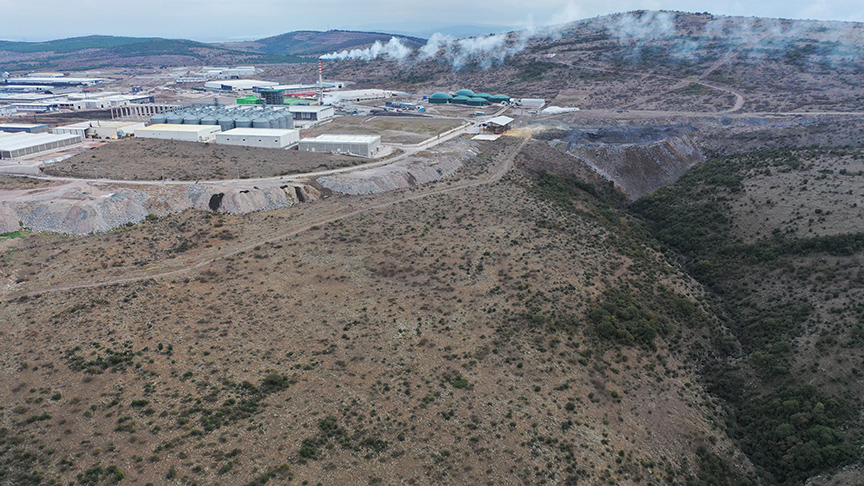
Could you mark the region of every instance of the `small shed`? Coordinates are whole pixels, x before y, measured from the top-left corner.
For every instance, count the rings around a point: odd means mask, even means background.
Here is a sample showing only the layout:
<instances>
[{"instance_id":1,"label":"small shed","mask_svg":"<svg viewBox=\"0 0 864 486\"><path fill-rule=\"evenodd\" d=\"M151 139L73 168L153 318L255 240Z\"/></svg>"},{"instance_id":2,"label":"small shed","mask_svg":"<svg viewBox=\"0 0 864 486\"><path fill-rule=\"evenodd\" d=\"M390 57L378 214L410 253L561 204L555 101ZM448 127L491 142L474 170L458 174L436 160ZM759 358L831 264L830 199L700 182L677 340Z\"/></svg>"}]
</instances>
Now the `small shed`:
<instances>
[{"instance_id":1,"label":"small shed","mask_svg":"<svg viewBox=\"0 0 864 486\"><path fill-rule=\"evenodd\" d=\"M500 134L505 132L511 128L512 123L515 119L505 116L498 116L487 121L480 126L489 132L496 134Z\"/></svg>"}]
</instances>

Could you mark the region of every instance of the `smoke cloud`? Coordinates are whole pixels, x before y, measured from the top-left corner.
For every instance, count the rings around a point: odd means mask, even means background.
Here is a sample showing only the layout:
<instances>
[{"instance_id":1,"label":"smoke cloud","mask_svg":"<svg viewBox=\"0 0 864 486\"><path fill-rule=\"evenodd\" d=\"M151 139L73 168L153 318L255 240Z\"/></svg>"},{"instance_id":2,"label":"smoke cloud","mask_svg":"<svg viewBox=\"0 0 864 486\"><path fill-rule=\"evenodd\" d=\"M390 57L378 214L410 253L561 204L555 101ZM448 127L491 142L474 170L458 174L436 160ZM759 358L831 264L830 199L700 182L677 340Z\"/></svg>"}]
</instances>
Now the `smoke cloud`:
<instances>
[{"instance_id":1,"label":"smoke cloud","mask_svg":"<svg viewBox=\"0 0 864 486\"><path fill-rule=\"evenodd\" d=\"M637 11L624 14L586 20L586 25L605 31L609 39L624 48L616 54L623 60L637 61L644 55L661 53L668 56L668 61L689 62L711 61L732 54L742 59L756 61L770 57L782 57L833 66L861 64L864 53L864 26L849 22L801 21L731 17L714 17L705 24L676 27L679 13L649 11ZM451 65L455 72L472 64L484 69L503 63L510 57L526 49L530 41L544 39L557 40L570 34L571 23L583 17L583 11L573 3L552 18L551 24L539 28L531 27L515 32L458 39L449 35L435 33L416 51L395 37L386 43L376 42L370 48L347 50L326 55L322 59L338 60L353 59L368 61L381 58L403 63L414 63L431 60ZM811 44L802 50L802 45Z\"/></svg>"},{"instance_id":2,"label":"smoke cloud","mask_svg":"<svg viewBox=\"0 0 864 486\"><path fill-rule=\"evenodd\" d=\"M373 45L365 49L359 49L345 50L321 56L321 59L330 60L335 60L356 59L366 61L370 61L382 57L399 62L406 60L412 53L412 49L404 44L397 37L393 37L387 42L382 44L380 41L376 41Z\"/></svg>"},{"instance_id":3,"label":"smoke cloud","mask_svg":"<svg viewBox=\"0 0 864 486\"><path fill-rule=\"evenodd\" d=\"M434 58L452 64L454 70L458 71L471 62L485 69L494 65L503 63L505 59L525 49L529 36L522 32L512 34L500 34L460 39L435 33L419 51L417 60L421 61Z\"/></svg>"}]
</instances>

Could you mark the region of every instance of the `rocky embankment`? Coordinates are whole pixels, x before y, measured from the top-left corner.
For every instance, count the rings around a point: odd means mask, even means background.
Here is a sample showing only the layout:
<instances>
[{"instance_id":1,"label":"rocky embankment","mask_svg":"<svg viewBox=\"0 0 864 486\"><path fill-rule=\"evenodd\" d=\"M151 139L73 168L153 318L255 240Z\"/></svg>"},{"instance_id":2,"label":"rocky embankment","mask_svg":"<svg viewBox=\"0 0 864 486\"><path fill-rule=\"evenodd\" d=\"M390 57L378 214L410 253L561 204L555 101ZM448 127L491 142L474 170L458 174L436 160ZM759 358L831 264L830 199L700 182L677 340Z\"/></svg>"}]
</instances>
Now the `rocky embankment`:
<instances>
[{"instance_id":1,"label":"rocky embankment","mask_svg":"<svg viewBox=\"0 0 864 486\"><path fill-rule=\"evenodd\" d=\"M696 129L686 126L651 126L647 127L614 127L591 129L575 129L562 137L550 141L551 145L571 155L617 185L633 200L678 180L689 168L706 160L693 135Z\"/></svg>"},{"instance_id":2,"label":"rocky embankment","mask_svg":"<svg viewBox=\"0 0 864 486\"><path fill-rule=\"evenodd\" d=\"M293 184L261 189L242 189L196 184L158 185L126 185L91 183L84 181L76 181L67 184L44 189L0 193L0 233L18 230L22 225L33 230L82 235L107 231L126 224L140 222L151 214L162 216L192 208L200 210L236 214L242 214L291 206L298 203L317 199L319 195L317 190L305 184Z\"/></svg>"},{"instance_id":3,"label":"rocky embankment","mask_svg":"<svg viewBox=\"0 0 864 486\"><path fill-rule=\"evenodd\" d=\"M455 173L465 161L476 156L478 151L471 142L461 140L448 144L448 151L428 152L388 165L359 171L320 177L315 181L320 185L335 192L351 195L374 194L394 190L402 189L437 181Z\"/></svg>"}]
</instances>

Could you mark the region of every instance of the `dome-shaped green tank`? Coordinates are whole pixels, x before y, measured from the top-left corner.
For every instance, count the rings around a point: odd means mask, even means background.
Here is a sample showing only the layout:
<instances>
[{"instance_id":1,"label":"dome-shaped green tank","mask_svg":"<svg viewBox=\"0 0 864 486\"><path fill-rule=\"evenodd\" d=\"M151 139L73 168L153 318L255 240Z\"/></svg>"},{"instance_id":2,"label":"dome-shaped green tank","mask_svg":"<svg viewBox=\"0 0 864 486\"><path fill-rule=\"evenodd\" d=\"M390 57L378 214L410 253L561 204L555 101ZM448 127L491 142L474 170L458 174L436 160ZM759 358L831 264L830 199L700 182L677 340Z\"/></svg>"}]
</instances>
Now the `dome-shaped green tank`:
<instances>
[{"instance_id":1,"label":"dome-shaped green tank","mask_svg":"<svg viewBox=\"0 0 864 486\"><path fill-rule=\"evenodd\" d=\"M451 102L452 97L449 94L441 92L436 92L428 98L430 103L443 104Z\"/></svg>"},{"instance_id":2,"label":"dome-shaped green tank","mask_svg":"<svg viewBox=\"0 0 864 486\"><path fill-rule=\"evenodd\" d=\"M455 104L460 104L467 105L470 98L468 96L462 95L457 95L452 98L451 102Z\"/></svg>"},{"instance_id":3,"label":"dome-shaped green tank","mask_svg":"<svg viewBox=\"0 0 864 486\"><path fill-rule=\"evenodd\" d=\"M470 106L484 106L488 105L488 101L486 99L479 97L472 97L467 100L467 104Z\"/></svg>"},{"instance_id":4,"label":"dome-shaped green tank","mask_svg":"<svg viewBox=\"0 0 864 486\"><path fill-rule=\"evenodd\" d=\"M466 89L464 89L457 91L454 96L464 96L470 98L475 96L474 92L470 90Z\"/></svg>"}]
</instances>

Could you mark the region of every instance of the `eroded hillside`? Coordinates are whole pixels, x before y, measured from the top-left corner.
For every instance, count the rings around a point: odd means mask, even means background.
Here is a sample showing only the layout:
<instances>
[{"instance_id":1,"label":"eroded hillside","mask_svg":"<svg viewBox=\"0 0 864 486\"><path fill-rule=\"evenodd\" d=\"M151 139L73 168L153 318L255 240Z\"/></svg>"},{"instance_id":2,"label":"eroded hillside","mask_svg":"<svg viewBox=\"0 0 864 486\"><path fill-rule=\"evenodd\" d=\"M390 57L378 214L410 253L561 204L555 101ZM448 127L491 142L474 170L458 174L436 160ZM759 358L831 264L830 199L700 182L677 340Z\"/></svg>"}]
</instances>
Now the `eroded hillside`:
<instances>
[{"instance_id":1,"label":"eroded hillside","mask_svg":"<svg viewBox=\"0 0 864 486\"><path fill-rule=\"evenodd\" d=\"M532 159L555 157L542 142L530 142L516 161L529 172L509 172L501 181L446 191L450 181L414 190L410 200L394 200L394 194L334 199L241 217L190 211L88 238L38 234L5 243L2 272L15 277L4 290L2 356L3 474L14 481L121 481L132 483L262 484L268 480L337 484L574 484L578 481L662 484L747 476L753 469L721 430L725 412L702 388L694 366L684 361L686 343L723 330L702 308L700 287L665 261L643 234L628 225L607 185L537 173ZM141 267L154 274L177 268L174 274L126 283L45 291L57 283L94 282ZM479 155L461 174L481 174L501 161ZM344 206L371 203L380 207L340 219ZM280 239L270 238L275 230L306 225L308 230ZM230 250L257 240L266 242L237 253ZM500 158L524 145L512 139Z\"/></svg>"}]
</instances>

